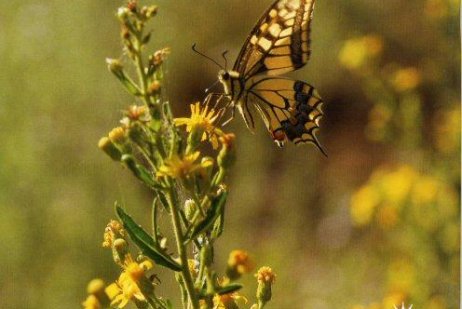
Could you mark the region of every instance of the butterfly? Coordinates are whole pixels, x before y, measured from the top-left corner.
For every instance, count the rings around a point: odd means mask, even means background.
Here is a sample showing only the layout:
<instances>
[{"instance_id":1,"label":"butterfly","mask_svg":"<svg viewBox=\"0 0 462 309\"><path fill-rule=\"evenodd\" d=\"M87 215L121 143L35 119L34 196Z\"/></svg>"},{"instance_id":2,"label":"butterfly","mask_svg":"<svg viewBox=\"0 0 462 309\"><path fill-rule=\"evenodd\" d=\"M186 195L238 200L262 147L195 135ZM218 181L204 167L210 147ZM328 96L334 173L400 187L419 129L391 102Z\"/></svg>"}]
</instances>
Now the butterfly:
<instances>
[{"instance_id":1,"label":"butterfly","mask_svg":"<svg viewBox=\"0 0 462 309\"><path fill-rule=\"evenodd\" d=\"M224 89L224 96L228 98L234 114L235 108L239 111L249 129L254 130L254 120L249 108L251 104L258 112L262 118L271 136L278 146L282 147L288 139L295 144L306 143L312 143L319 148L322 153L326 155L314 132L319 129L319 121L323 115L321 108L323 101L314 87L302 81L277 76L285 73L297 70L304 66L310 58L311 51L310 42L310 30L315 0L277 0L269 8L260 19L247 38L237 58L232 70L223 69L219 71L218 78Z\"/></svg>"}]
</instances>

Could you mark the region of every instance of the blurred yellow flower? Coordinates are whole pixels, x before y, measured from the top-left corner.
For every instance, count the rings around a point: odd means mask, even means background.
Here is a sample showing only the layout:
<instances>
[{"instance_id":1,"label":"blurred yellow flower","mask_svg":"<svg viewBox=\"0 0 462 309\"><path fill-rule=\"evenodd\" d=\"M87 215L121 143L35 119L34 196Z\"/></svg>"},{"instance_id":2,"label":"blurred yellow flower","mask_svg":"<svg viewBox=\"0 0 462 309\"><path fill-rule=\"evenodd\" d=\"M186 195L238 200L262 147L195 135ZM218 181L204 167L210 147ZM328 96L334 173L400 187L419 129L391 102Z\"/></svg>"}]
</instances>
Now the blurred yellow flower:
<instances>
[{"instance_id":1,"label":"blurred yellow flower","mask_svg":"<svg viewBox=\"0 0 462 309\"><path fill-rule=\"evenodd\" d=\"M434 119L434 125L435 129L434 134L434 142L437 149L441 152L445 154L454 153L458 153L460 149L461 133L461 116L460 103L452 104L452 106L448 109L437 112Z\"/></svg>"},{"instance_id":2,"label":"blurred yellow flower","mask_svg":"<svg viewBox=\"0 0 462 309\"><path fill-rule=\"evenodd\" d=\"M351 205L350 212L354 223L360 226L368 224L371 221L374 211L380 202L380 196L376 190L372 187L367 185L362 187L352 195L351 200Z\"/></svg>"},{"instance_id":3,"label":"blurred yellow flower","mask_svg":"<svg viewBox=\"0 0 462 309\"><path fill-rule=\"evenodd\" d=\"M165 161L158 171L157 174L158 177L164 177L169 176L175 178L185 178L195 172L208 167L214 163L209 160L206 160L200 163L196 163L196 160L200 157L200 152L196 152L181 158L175 154L169 159Z\"/></svg>"},{"instance_id":4,"label":"blurred yellow flower","mask_svg":"<svg viewBox=\"0 0 462 309\"><path fill-rule=\"evenodd\" d=\"M217 121L222 114L222 110L217 111L212 107L209 111L209 106L206 104L203 109L200 102L191 105L191 116L188 118L175 118L174 122L176 126L186 126L186 131L191 133L198 132L200 133L202 142L208 138L214 149L218 148L218 137L222 135L222 131L215 126Z\"/></svg>"},{"instance_id":5,"label":"blurred yellow flower","mask_svg":"<svg viewBox=\"0 0 462 309\"><path fill-rule=\"evenodd\" d=\"M385 170L378 172L380 174L374 173L371 178L378 183L384 196L384 200L389 202L398 206L407 198L410 192L412 186L418 174L411 166L403 165L393 170Z\"/></svg>"},{"instance_id":6,"label":"blurred yellow flower","mask_svg":"<svg viewBox=\"0 0 462 309\"><path fill-rule=\"evenodd\" d=\"M152 289L152 285L146 277L144 273L153 267L151 262L147 260L140 263L134 262L130 255L125 258L124 269L119 277L117 281L117 285L119 288L119 294L115 296L111 303L111 306L116 306L119 308L125 307L130 300L136 299L140 301L145 301L146 297L145 294L150 293L149 289Z\"/></svg>"},{"instance_id":7,"label":"blurred yellow flower","mask_svg":"<svg viewBox=\"0 0 462 309\"><path fill-rule=\"evenodd\" d=\"M368 59L377 56L382 52L383 46L383 41L381 37L374 35L363 36L365 37L354 38L346 41L340 51L339 56L339 60L341 64L345 67L349 69L357 69L363 66Z\"/></svg>"},{"instance_id":8,"label":"blurred yellow flower","mask_svg":"<svg viewBox=\"0 0 462 309\"><path fill-rule=\"evenodd\" d=\"M82 305L84 308L85 309L98 309L103 308L97 297L94 295L89 295L86 300L82 303Z\"/></svg>"},{"instance_id":9,"label":"blurred yellow flower","mask_svg":"<svg viewBox=\"0 0 462 309\"><path fill-rule=\"evenodd\" d=\"M392 83L396 90L401 92L411 90L415 88L420 84L421 80L421 74L417 69L413 67L408 67L410 68L405 68L397 70L393 76Z\"/></svg>"},{"instance_id":10,"label":"blurred yellow flower","mask_svg":"<svg viewBox=\"0 0 462 309\"><path fill-rule=\"evenodd\" d=\"M254 266L247 252L240 250L233 250L230 254L228 260L226 273L229 279L234 280L238 279L242 274L248 273L253 270Z\"/></svg>"}]
</instances>

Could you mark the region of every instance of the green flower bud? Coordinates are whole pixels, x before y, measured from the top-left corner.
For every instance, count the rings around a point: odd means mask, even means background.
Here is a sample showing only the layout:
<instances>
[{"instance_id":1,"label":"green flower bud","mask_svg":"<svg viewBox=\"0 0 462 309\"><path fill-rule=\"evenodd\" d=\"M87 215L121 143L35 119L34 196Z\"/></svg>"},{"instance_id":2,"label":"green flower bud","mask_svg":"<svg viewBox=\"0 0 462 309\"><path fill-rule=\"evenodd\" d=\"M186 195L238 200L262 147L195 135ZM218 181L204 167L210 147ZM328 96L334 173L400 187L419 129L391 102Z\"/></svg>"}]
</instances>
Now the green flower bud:
<instances>
[{"instance_id":1,"label":"green flower bud","mask_svg":"<svg viewBox=\"0 0 462 309\"><path fill-rule=\"evenodd\" d=\"M117 16L118 18L121 22L125 22L128 18L131 13L130 11L131 10L126 7L120 7L117 12Z\"/></svg>"},{"instance_id":2,"label":"green flower bud","mask_svg":"<svg viewBox=\"0 0 462 309\"><path fill-rule=\"evenodd\" d=\"M255 276L256 276L258 283L257 293L256 294L258 302L259 308L263 308L264 305L271 300L272 296L272 286L274 283L276 277L271 268L266 266L260 268Z\"/></svg>"},{"instance_id":3,"label":"green flower bud","mask_svg":"<svg viewBox=\"0 0 462 309\"><path fill-rule=\"evenodd\" d=\"M213 252L210 246L206 245L204 246L203 246L200 253L201 261L204 265L208 267L212 265L213 261Z\"/></svg>"},{"instance_id":4,"label":"green flower bud","mask_svg":"<svg viewBox=\"0 0 462 309\"><path fill-rule=\"evenodd\" d=\"M197 206L195 202L191 199L189 199L185 201L184 209L185 207L185 214L188 221L192 221L193 218L197 210Z\"/></svg>"}]
</instances>

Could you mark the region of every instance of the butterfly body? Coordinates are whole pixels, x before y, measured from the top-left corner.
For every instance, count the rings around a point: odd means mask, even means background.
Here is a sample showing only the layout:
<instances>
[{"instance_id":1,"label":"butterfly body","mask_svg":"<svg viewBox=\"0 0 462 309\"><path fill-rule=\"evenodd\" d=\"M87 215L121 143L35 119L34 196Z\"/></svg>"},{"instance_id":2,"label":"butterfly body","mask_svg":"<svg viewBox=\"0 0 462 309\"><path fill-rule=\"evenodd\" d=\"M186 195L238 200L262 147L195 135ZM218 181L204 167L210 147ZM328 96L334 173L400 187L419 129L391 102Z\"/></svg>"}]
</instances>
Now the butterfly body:
<instances>
[{"instance_id":1,"label":"butterfly body","mask_svg":"<svg viewBox=\"0 0 462 309\"><path fill-rule=\"evenodd\" d=\"M310 44L310 25L312 18L315 0L276 0L261 18L248 37L238 57L232 70L221 70L217 76L223 87L225 96L229 98L231 107L237 109L243 117L248 128L253 130L254 122L249 106L253 106L258 111L274 141L282 147L287 140L297 143L313 143L324 153L314 133L319 127L319 121L323 114L321 110L322 100L315 89L305 82L277 76L296 70L304 66L309 59L311 53Z\"/></svg>"}]
</instances>

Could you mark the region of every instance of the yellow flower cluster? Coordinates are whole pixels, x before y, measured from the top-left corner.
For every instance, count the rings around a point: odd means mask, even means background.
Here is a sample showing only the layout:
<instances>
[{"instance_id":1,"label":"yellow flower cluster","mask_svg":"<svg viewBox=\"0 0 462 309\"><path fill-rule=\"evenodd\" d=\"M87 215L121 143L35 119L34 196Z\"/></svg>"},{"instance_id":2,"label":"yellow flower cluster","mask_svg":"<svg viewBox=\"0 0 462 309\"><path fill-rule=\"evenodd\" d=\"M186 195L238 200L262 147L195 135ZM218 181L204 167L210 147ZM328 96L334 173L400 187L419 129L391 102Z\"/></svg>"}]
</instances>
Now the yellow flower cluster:
<instances>
[{"instance_id":1,"label":"yellow flower cluster","mask_svg":"<svg viewBox=\"0 0 462 309\"><path fill-rule=\"evenodd\" d=\"M350 212L354 223L359 226L369 225L373 220L384 228L390 228L396 225L400 218L400 214L406 207L406 212L412 215L412 220L422 227L428 230L434 230L457 212L457 195L451 186L434 176L422 174L407 164L395 167L383 167L374 172L367 183L362 186L352 195Z\"/></svg>"}]
</instances>

